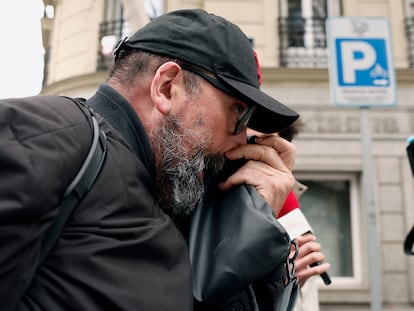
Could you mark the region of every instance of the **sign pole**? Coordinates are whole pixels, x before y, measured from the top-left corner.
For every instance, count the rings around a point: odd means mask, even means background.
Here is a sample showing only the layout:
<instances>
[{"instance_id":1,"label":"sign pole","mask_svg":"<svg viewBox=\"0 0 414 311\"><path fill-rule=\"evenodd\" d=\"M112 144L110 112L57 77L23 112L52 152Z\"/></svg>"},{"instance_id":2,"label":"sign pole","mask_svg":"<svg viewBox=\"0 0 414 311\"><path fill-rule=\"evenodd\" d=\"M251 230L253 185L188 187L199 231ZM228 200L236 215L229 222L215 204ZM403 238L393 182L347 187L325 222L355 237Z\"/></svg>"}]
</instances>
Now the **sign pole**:
<instances>
[{"instance_id":1,"label":"sign pole","mask_svg":"<svg viewBox=\"0 0 414 311\"><path fill-rule=\"evenodd\" d=\"M377 225L376 198L375 185L375 177L373 163L371 128L369 111L369 107L362 106L360 110L361 137L363 158L363 187L365 194L364 198L367 214L368 236L368 258L370 277L371 310L376 311L382 311L382 293L381 270L381 255L379 247L379 243Z\"/></svg>"},{"instance_id":2,"label":"sign pole","mask_svg":"<svg viewBox=\"0 0 414 311\"><path fill-rule=\"evenodd\" d=\"M361 138L363 165L362 180L364 193L363 199L367 220L368 265L370 278L371 310L376 311L382 311L382 278L381 251L377 227L378 221L378 214L376 206L374 159L372 155L372 143L369 107L391 107L397 104L395 73L391 45L391 34L388 19L384 17L330 17L327 21L327 40L330 61L329 72L332 100L338 106L360 107Z\"/></svg>"}]
</instances>

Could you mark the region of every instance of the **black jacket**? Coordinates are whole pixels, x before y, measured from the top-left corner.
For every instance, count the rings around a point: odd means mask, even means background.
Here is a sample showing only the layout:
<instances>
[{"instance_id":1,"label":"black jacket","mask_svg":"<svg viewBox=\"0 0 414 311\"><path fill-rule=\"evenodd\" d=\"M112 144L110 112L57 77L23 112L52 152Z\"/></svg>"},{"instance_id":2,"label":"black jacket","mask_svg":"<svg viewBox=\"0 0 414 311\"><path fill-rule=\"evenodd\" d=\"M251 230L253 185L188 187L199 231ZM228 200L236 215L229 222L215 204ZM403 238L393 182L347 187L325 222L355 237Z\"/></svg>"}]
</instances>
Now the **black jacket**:
<instances>
[{"instance_id":1,"label":"black jacket","mask_svg":"<svg viewBox=\"0 0 414 311\"><path fill-rule=\"evenodd\" d=\"M108 153L103 167L93 187L71 216L55 247L37 271L27 290L18 304L16 310L155 310L174 310L181 311L192 310L191 270L185 240L172 221L159 207L153 192L154 173L153 160L146 134L138 118L129 105L121 96L107 85L101 85L98 92L87 102L100 113L122 121L115 130L106 120L99 118L100 127L108 136ZM41 242L47 230L57 213L56 209L65 189L77 172L87 154L91 138L91 128L84 115L70 99L56 96L38 96L22 99L0 100L0 303L2 310L10 310L14 300L37 265Z\"/></svg>"}]
</instances>

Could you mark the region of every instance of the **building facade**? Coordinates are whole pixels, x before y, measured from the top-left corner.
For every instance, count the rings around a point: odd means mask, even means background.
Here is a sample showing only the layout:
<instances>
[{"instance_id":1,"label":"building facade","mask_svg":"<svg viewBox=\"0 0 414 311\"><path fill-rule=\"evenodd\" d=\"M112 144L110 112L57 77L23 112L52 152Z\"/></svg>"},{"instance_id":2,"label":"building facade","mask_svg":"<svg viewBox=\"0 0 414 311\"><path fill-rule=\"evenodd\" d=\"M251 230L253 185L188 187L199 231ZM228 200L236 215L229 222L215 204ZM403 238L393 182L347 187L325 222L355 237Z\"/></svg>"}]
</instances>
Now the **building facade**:
<instances>
[{"instance_id":1,"label":"building facade","mask_svg":"<svg viewBox=\"0 0 414 311\"><path fill-rule=\"evenodd\" d=\"M111 61L111 49L119 38L129 34L152 18L164 12L182 8L201 8L224 17L239 25L249 37L259 57L262 68L263 90L300 113L304 127L294 141L297 147L297 157L294 175L309 188L301 198L302 209L312 226L332 267L330 273L334 283L328 286L319 281L320 310L371 310L370 305L378 298L384 310L414 310L414 258L404 255L402 246L406 234L414 224L414 182L405 151L407 137L414 135L414 0L176 0L154 1L102 0L49 0L44 3L55 6L54 20L44 21L45 45L47 56L43 94L57 94L86 97L91 96L99 83L105 80ZM369 124L364 121L362 109L357 107L338 107L331 101L330 90L326 19L334 16L385 17L389 22L397 89L397 104L390 107L372 107L368 109ZM367 173L366 160L367 143L362 140L363 126L369 126L370 133L369 148L372 175L367 186L365 177ZM373 200L367 201L367 192L371 186ZM372 289L379 285L379 296L374 296ZM374 239L372 233L372 228L376 229ZM369 204L375 208L372 214Z\"/></svg>"}]
</instances>

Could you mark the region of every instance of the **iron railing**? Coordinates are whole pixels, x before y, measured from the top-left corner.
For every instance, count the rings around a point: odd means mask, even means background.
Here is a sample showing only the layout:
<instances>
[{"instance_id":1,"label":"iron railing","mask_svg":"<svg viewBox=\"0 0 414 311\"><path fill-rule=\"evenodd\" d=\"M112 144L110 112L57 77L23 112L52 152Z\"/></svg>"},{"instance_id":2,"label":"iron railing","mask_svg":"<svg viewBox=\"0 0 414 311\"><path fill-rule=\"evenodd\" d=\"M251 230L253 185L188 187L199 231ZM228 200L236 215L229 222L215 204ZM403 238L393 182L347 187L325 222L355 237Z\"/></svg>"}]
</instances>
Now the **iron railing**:
<instances>
[{"instance_id":1,"label":"iron railing","mask_svg":"<svg viewBox=\"0 0 414 311\"><path fill-rule=\"evenodd\" d=\"M319 67L326 68L328 65L326 43L326 29L325 24L326 18L319 18L315 17L311 18L295 17L279 17L278 21L280 57L279 62L281 67L291 67L314 68Z\"/></svg>"},{"instance_id":2,"label":"iron railing","mask_svg":"<svg viewBox=\"0 0 414 311\"><path fill-rule=\"evenodd\" d=\"M325 24L326 18L279 17L278 21L279 39L279 63L281 67L306 68L328 68L328 61L326 41L326 29ZM108 50L104 51L102 47L102 38L111 38L114 46L120 38L122 38L128 26L124 19L102 22L100 27L97 70L105 70L109 69L113 61L112 53L108 53ZM408 50L409 64L410 68L414 68L414 17L405 18L405 28L408 45Z\"/></svg>"},{"instance_id":3,"label":"iron railing","mask_svg":"<svg viewBox=\"0 0 414 311\"><path fill-rule=\"evenodd\" d=\"M405 19L405 28L408 45L408 56L409 66L410 68L414 68L414 17L409 17Z\"/></svg>"},{"instance_id":4,"label":"iron railing","mask_svg":"<svg viewBox=\"0 0 414 311\"><path fill-rule=\"evenodd\" d=\"M98 51L97 70L107 70L112 66L113 60L112 50L117 42L122 38L126 32L127 28L127 22L123 18L118 20L106 21L101 23L100 26L99 36Z\"/></svg>"}]
</instances>

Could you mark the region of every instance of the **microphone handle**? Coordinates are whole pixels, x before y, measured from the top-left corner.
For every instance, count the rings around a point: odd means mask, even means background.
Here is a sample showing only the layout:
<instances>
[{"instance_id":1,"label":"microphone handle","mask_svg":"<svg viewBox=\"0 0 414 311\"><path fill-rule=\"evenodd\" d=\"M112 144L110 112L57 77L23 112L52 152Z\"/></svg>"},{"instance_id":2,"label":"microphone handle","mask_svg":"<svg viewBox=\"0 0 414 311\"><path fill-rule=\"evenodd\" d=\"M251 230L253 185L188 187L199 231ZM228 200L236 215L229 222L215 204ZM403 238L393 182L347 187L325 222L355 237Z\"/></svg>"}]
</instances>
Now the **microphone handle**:
<instances>
[{"instance_id":1,"label":"microphone handle","mask_svg":"<svg viewBox=\"0 0 414 311\"><path fill-rule=\"evenodd\" d=\"M406 149L409 162L411 169L412 174L414 177L414 136L410 136L407 140L408 145L407 145Z\"/></svg>"},{"instance_id":2,"label":"microphone handle","mask_svg":"<svg viewBox=\"0 0 414 311\"><path fill-rule=\"evenodd\" d=\"M320 275L323 281L326 285L328 285L332 283L331 279L328 273L326 272L325 272L321 274ZM322 263L318 262L317 262L310 264L310 267L314 267L319 265Z\"/></svg>"}]
</instances>

